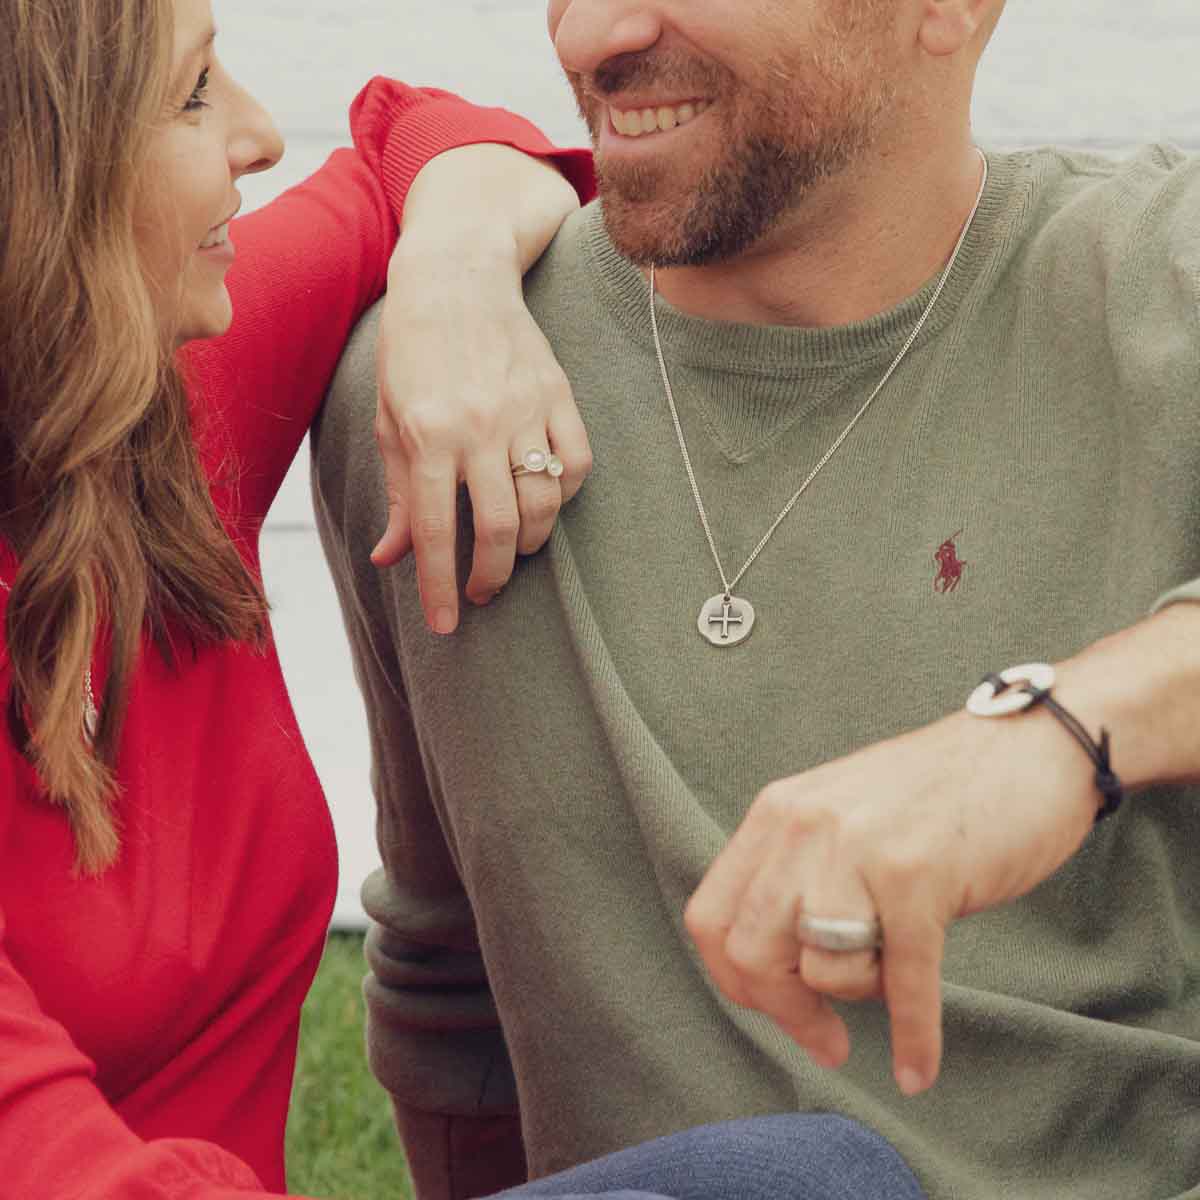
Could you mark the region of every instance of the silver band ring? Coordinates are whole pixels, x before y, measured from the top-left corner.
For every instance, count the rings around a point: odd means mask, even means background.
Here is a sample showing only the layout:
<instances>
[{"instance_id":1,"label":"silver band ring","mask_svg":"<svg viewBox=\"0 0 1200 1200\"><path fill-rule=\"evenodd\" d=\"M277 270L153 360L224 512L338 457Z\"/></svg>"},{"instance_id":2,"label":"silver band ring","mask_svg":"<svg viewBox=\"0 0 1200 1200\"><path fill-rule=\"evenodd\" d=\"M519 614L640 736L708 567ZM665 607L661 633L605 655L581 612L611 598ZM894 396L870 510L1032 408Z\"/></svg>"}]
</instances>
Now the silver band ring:
<instances>
[{"instance_id":1,"label":"silver band ring","mask_svg":"<svg viewBox=\"0 0 1200 1200\"><path fill-rule=\"evenodd\" d=\"M556 454L538 447L532 447L524 452L520 462L511 467L513 478L534 474L545 473L552 478L558 479L564 472L564 464Z\"/></svg>"},{"instance_id":2,"label":"silver band ring","mask_svg":"<svg viewBox=\"0 0 1200 1200\"><path fill-rule=\"evenodd\" d=\"M802 915L797 919L797 932L799 940L804 944L835 953L851 953L878 949L882 944L882 932L879 920L867 920L836 918L825 918Z\"/></svg>"}]
</instances>

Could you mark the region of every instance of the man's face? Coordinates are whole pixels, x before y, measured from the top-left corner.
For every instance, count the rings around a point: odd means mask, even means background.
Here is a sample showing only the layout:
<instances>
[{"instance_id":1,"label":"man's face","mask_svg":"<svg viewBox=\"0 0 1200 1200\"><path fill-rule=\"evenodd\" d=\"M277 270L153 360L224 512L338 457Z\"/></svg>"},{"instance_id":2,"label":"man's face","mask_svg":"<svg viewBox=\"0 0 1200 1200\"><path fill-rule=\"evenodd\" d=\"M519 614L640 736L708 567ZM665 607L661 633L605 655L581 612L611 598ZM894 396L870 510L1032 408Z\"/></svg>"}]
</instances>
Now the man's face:
<instances>
[{"instance_id":1,"label":"man's face","mask_svg":"<svg viewBox=\"0 0 1200 1200\"><path fill-rule=\"evenodd\" d=\"M760 241L821 182L838 174L872 143L893 100L899 49L895 0L549 0L549 28L594 142L607 226L616 246L635 262L665 266L701 265L738 256Z\"/></svg>"}]
</instances>

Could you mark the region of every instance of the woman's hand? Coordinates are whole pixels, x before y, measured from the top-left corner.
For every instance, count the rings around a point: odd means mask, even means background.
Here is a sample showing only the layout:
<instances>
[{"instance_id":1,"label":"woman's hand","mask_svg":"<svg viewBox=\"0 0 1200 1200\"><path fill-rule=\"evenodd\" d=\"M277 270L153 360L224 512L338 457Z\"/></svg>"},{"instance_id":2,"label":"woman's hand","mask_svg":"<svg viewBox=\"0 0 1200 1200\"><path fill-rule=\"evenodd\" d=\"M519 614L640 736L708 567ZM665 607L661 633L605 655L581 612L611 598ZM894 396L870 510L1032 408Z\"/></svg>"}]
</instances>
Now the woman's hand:
<instances>
[{"instance_id":1,"label":"woman's hand","mask_svg":"<svg viewBox=\"0 0 1200 1200\"><path fill-rule=\"evenodd\" d=\"M445 635L458 626L455 544L457 484L467 483L474 512L475 550L465 594L476 604L486 604L509 579L517 553L533 553L546 542L563 502L574 496L591 468L591 450L567 380L524 302L520 280L579 202L573 190L553 167L500 145L463 146L433 159L418 175L407 200L403 233L392 260L379 340L377 434L387 480L388 526L371 558L381 568L414 550L423 610L432 629ZM532 447L557 454L564 468L560 478L543 471L514 478L512 469Z\"/></svg>"}]
</instances>

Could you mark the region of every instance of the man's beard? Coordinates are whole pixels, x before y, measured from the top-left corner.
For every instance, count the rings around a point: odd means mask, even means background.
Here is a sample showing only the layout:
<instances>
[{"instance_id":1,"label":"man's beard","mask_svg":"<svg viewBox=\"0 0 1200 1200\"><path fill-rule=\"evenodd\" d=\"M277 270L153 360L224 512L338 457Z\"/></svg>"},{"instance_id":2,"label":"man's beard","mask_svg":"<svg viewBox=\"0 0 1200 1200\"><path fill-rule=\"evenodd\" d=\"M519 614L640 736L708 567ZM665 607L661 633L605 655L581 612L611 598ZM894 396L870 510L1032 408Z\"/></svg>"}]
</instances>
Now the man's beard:
<instances>
[{"instance_id":1,"label":"man's beard","mask_svg":"<svg viewBox=\"0 0 1200 1200\"><path fill-rule=\"evenodd\" d=\"M577 78L570 79L595 142L608 113L602 97L640 86L654 86L668 94L712 97L711 119L721 119L717 133L707 132L710 143L726 147L696 172L688 173L668 154L661 163L597 162L599 188L607 230L617 250L639 265L698 266L733 259L754 247L824 182L839 175L872 145L893 96L873 41L858 27L849 38L841 29L799 63L779 59L758 69L762 83L736 80L725 68L670 53L621 56L598 69L589 89Z\"/></svg>"},{"instance_id":2,"label":"man's beard","mask_svg":"<svg viewBox=\"0 0 1200 1200\"><path fill-rule=\"evenodd\" d=\"M730 145L725 157L708 167L687 196L660 197L664 173L653 167L598 165L598 181L606 227L616 248L638 265L666 267L699 266L737 258L757 244L822 181L838 173L854 157L853 146L845 143L826 152L797 153L785 144L762 138L752 138Z\"/></svg>"}]
</instances>

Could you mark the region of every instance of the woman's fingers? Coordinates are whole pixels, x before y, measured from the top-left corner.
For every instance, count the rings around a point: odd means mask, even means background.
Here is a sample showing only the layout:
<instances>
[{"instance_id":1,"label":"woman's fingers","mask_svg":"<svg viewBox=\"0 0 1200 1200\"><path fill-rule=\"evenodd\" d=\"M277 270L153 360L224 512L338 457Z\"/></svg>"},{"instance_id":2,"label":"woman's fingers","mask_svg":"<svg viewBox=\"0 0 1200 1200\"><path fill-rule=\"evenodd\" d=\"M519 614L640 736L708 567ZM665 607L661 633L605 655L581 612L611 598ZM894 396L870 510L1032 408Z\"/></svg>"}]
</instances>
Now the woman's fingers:
<instances>
[{"instance_id":1,"label":"woman's fingers","mask_svg":"<svg viewBox=\"0 0 1200 1200\"><path fill-rule=\"evenodd\" d=\"M575 491L591 466L586 434L568 429L567 451L572 468L560 457L562 476L541 469L514 478L511 465L533 448L550 457L545 433L524 435L508 452L480 451L470 461L464 475L473 505L475 539L471 572L465 594L475 604L487 604L511 579L516 554L533 554L547 542L563 503L562 480L570 470ZM383 456L388 502L388 527L371 556L376 566L390 566L411 549L415 552L423 608L430 626L438 632L450 632L457 626L454 562L457 469L450 454L435 455L431 448L409 465L410 448L401 453L399 435L389 433L391 422L385 411L381 411L378 437Z\"/></svg>"},{"instance_id":2,"label":"woman's fingers","mask_svg":"<svg viewBox=\"0 0 1200 1200\"><path fill-rule=\"evenodd\" d=\"M558 479L542 473L537 475L522 477L516 481L517 499L520 517L517 551L522 555L529 555L537 552L549 538L559 514L563 501L562 492Z\"/></svg>"},{"instance_id":3,"label":"woman's fingers","mask_svg":"<svg viewBox=\"0 0 1200 1200\"><path fill-rule=\"evenodd\" d=\"M471 293L469 300L454 291L453 301L467 303L478 344L477 353L431 355L420 348L428 343L445 350L435 336L413 336L411 323L428 318L411 316L408 307L392 296L381 328L378 358L380 393L377 433L387 484L389 521L371 559L380 567L393 564L412 548L416 553L423 605L430 625L443 633L457 627L457 599L449 593L453 583L456 482L465 480L472 498L476 541L466 595L475 603L486 603L511 577L515 554L535 553L548 539L565 498L573 497L592 468L590 445L569 384L541 332L519 300L487 303ZM530 448L555 453L561 473L533 472L514 481L510 470ZM394 336L393 325L405 336Z\"/></svg>"},{"instance_id":4,"label":"woman's fingers","mask_svg":"<svg viewBox=\"0 0 1200 1200\"><path fill-rule=\"evenodd\" d=\"M563 464L563 473L558 480L563 505L573 499L592 470L593 466L593 456L586 430L564 376L566 395L553 411L548 422L549 445Z\"/></svg>"},{"instance_id":5,"label":"woman's fingers","mask_svg":"<svg viewBox=\"0 0 1200 1200\"><path fill-rule=\"evenodd\" d=\"M510 454L517 471L513 477L520 520L517 550L522 555L532 554L541 548L549 537L562 505L562 491L559 481L566 468L544 432L527 431L513 442Z\"/></svg>"},{"instance_id":6,"label":"woman's fingers","mask_svg":"<svg viewBox=\"0 0 1200 1200\"><path fill-rule=\"evenodd\" d=\"M471 496L475 537L472 566L466 589L467 598L474 604L485 605L506 585L512 574L518 543L518 533L523 524L519 513L513 478L507 455L501 452L477 457L468 468L466 481Z\"/></svg>"},{"instance_id":7,"label":"woman's fingers","mask_svg":"<svg viewBox=\"0 0 1200 1200\"><path fill-rule=\"evenodd\" d=\"M387 527L371 554L371 561L378 567L387 567L397 562L412 549L409 497L410 490L408 464L403 449L399 430L381 394L376 413L375 434L384 472L387 504Z\"/></svg>"},{"instance_id":8,"label":"woman's fingers","mask_svg":"<svg viewBox=\"0 0 1200 1200\"><path fill-rule=\"evenodd\" d=\"M455 551L457 473L453 459L446 457L419 459L409 471L409 499L412 540L421 604L430 628L438 634L451 634L458 625L458 598L455 563Z\"/></svg>"}]
</instances>

